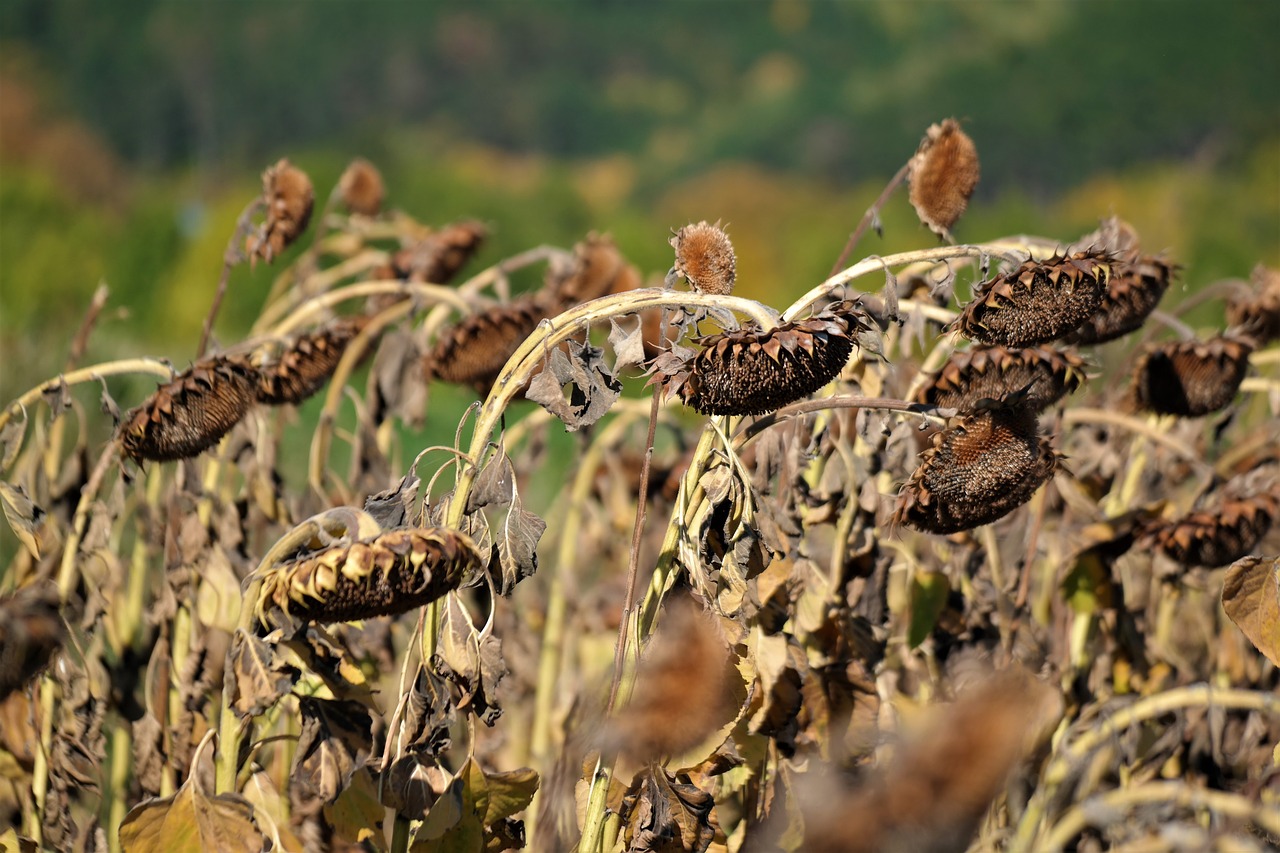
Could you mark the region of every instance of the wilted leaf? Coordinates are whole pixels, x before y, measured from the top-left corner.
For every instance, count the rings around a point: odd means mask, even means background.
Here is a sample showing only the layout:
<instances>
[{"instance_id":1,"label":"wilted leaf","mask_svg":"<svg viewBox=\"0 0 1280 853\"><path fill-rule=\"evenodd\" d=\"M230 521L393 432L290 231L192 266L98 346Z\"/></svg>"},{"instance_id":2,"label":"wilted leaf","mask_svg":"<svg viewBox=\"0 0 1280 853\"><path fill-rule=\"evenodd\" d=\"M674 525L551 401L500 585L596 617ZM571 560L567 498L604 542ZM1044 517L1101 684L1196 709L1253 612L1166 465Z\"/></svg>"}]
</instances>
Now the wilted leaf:
<instances>
[{"instance_id":1,"label":"wilted leaf","mask_svg":"<svg viewBox=\"0 0 1280 853\"><path fill-rule=\"evenodd\" d=\"M564 423L567 431L571 432L594 423L608 411L621 393L622 386L604 360L604 350L587 343L568 341L568 355L560 348L552 350L543 370L530 384L525 397L540 404ZM568 402L564 399L564 384L570 385Z\"/></svg>"},{"instance_id":2,"label":"wilted leaf","mask_svg":"<svg viewBox=\"0 0 1280 853\"><path fill-rule=\"evenodd\" d=\"M46 666L63 644L66 631L60 610L62 601L52 583L43 583L28 586L12 594L0 596L0 700L21 688Z\"/></svg>"},{"instance_id":3,"label":"wilted leaf","mask_svg":"<svg viewBox=\"0 0 1280 853\"><path fill-rule=\"evenodd\" d=\"M231 634L237 627L241 603L241 590L239 581L222 546L216 544L207 553L207 557L199 568L201 579L196 595L196 611L199 621L207 627L218 628Z\"/></svg>"},{"instance_id":4,"label":"wilted leaf","mask_svg":"<svg viewBox=\"0 0 1280 853\"><path fill-rule=\"evenodd\" d=\"M614 366L617 371L629 366L642 363L644 359L643 322L641 318L637 317L634 329L627 331L619 324L616 318L611 319L611 327L608 339L615 356Z\"/></svg>"},{"instance_id":5,"label":"wilted leaf","mask_svg":"<svg viewBox=\"0 0 1280 853\"><path fill-rule=\"evenodd\" d=\"M463 694L456 705L460 710L468 707L489 726L494 725L502 711L496 700L497 686L508 671L501 653L501 642L491 634L480 637L457 596L449 596L446 605L438 654L433 659L441 675L456 685Z\"/></svg>"},{"instance_id":6,"label":"wilted leaf","mask_svg":"<svg viewBox=\"0 0 1280 853\"><path fill-rule=\"evenodd\" d=\"M352 778L335 802L324 807L325 818L333 827L337 835L355 843L370 843L378 851L385 850L383 825L386 811L385 806L379 801L376 784L367 768L361 768Z\"/></svg>"},{"instance_id":7,"label":"wilted leaf","mask_svg":"<svg viewBox=\"0 0 1280 853\"><path fill-rule=\"evenodd\" d=\"M716 830L711 814L714 802L711 796L690 783L687 777L672 777L662 768L653 768L643 772L623 802L624 834L627 853L645 853L649 851L684 851L695 853L706 851L714 839Z\"/></svg>"},{"instance_id":8,"label":"wilted leaf","mask_svg":"<svg viewBox=\"0 0 1280 853\"><path fill-rule=\"evenodd\" d=\"M1224 579L1222 603L1226 613L1258 650L1275 664L1280 667L1280 558L1265 559L1254 556L1239 559L1227 569Z\"/></svg>"},{"instance_id":9,"label":"wilted leaf","mask_svg":"<svg viewBox=\"0 0 1280 853\"><path fill-rule=\"evenodd\" d=\"M945 608L950 591L949 581L944 573L936 571L919 571L914 576L911 588L910 621L908 632L908 647L913 648L918 646L930 635L940 615Z\"/></svg>"},{"instance_id":10,"label":"wilted leaf","mask_svg":"<svg viewBox=\"0 0 1280 853\"><path fill-rule=\"evenodd\" d=\"M233 686L233 708L243 716L255 716L262 713L271 706L292 687L298 676L298 671L283 664L277 649L256 636L237 629L234 636L230 655L235 682Z\"/></svg>"},{"instance_id":11,"label":"wilted leaf","mask_svg":"<svg viewBox=\"0 0 1280 853\"><path fill-rule=\"evenodd\" d=\"M253 821L253 808L248 801L238 795L226 794L208 797L200 789L197 772L193 772L176 794L168 798L148 801L130 810L120 827L119 836L123 853L260 853L265 841Z\"/></svg>"},{"instance_id":12,"label":"wilted leaf","mask_svg":"<svg viewBox=\"0 0 1280 853\"><path fill-rule=\"evenodd\" d=\"M306 848L289 827L288 803L275 785L269 774L263 771L256 771L245 784L243 794L254 808L255 820L261 824L263 833L273 840L273 852L280 849L286 853L306 853Z\"/></svg>"},{"instance_id":13,"label":"wilted leaf","mask_svg":"<svg viewBox=\"0 0 1280 853\"><path fill-rule=\"evenodd\" d=\"M473 777L477 774L483 777L486 793L484 800L484 824L488 826L513 816L529 806L539 785L538 773L529 767L503 772L485 773L477 766L473 764Z\"/></svg>"},{"instance_id":14,"label":"wilted leaf","mask_svg":"<svg viewBox=\"0 0 1280 853\"><path fill-rule=\"evenodd\" d=\"M7 470L13 463L22 447L27 421L26 409L21 408L18 416L10 418L0 430L0 471Z\"/></svg>"},{"instance_id":15,"label":"wilted leaf","mask_svg":"<svg viewBox=\"0 0 1280 853\"><path fill-rule=\"evenodd\" d=\"M408 510L415 499L420 481L416 476L410 474L404 476L396 488L370 495L364 502L364 510L384 530L390 530L407 525Z\"/></svg>"},{"instance_id":16,"label":"wilted leaf","mask_svg":"<svg viewBox=\"0 0 1280 853\"><path fill-rule=\"evenodd\" d=\"M0 481L0 502L6 519L18 538L37 560L41 557L42 538L39 533L39 529L47 515L44 510L34 504L28 497L22 487Z\"/></svg>"},{"instance_id":17,"label":"wilted leaf","mask_svg":"<svg viewBox=\"0 0 1280 853\"><path fill-rule=\"evenodd\" d=\"M292 782L303 792L331 805L350 783L354 773L363 766L372 750L371 717L363 705L349 700L326 700L303 697L299 700L302 721L292 773Z\"/></svg>"},{"instance_id":18,"label":"wilted leaf","mask_svg":"<svg viewBox=\"0 0 1280 853\"><path fill-rule=\"evenodd\" d=\"M512 464L505 453L499 452L477 474L467 500L467 512L471 513L487 506L504 507L510 505L515 496L515 477Z\"/></svg>"},{"instance_id":19,"label":"wilted leaf","mask_svg":"<svg viewBox=\"0 0 1280 853\"><path fill-rule=\"evenodd\" d=\"M399 742L403 750L436 755L447 749L450 743L450 727L456 716L448 684L427 666L419 666L418 673L407 700Z\"/></svg>"},{"instance_id":20,"label":"wilted leaf","mask_svg":"<svg viewBox=\"0 0 1280 853\"><path fill-rule=\"evenodd\" d=\"M510 848L512 842L523 838L523 825L508 818L529 806L538 784L537 774L529 768L506 772L487 774L471 756L459 771L450 788L433 807L418 834L413 850L449 851L459 853L471 853L482 850L500 851Z\"/></svg>"},{"instance_id":21,"label":"wilted leaf","mask_svg":"<svg viewBox=\"0 0 1280 853\"><path fill-rule=\"evenodd\" d=\"M547 525L538 515L523 509L522 504L517 494L503 522L494 532L497 545L501 576L495 580L500 595L509 595L518 583L535 572L538 565L537 545Z\"/></svg>"},{"instance_id":22,"label":"wilted leaf","mask_svg":"<svg viewBox=\"0 0 1280 853\"><path fill-rule=\"evenodd\" d=\"M12 827L0 835L0 853L38 853L39 847L34 840L18 835Z\"/></svg>"}]
</instances>

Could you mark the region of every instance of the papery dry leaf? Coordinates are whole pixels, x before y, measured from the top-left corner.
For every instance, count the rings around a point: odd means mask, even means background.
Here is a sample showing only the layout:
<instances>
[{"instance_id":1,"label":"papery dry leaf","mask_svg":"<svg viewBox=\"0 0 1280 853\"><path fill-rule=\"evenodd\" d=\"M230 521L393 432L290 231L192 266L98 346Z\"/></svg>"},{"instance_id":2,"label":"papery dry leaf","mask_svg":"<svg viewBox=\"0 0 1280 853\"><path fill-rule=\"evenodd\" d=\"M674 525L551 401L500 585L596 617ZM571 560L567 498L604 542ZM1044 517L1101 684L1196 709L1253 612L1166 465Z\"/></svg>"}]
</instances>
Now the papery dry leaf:
<instances>
[{"instance_id":1,"label":"papery dry leaf","mask_svg":"<svg viewBox=\"0 0 1280 853\"><path fill-rule=\"evenodd\" d=\"M1064 256L1055 256L1042 261L1028 259L1013 270L981 284L975 291L974 299L966 306L954 325L966 337L986 344L1013 347L1033 346L1061 338L1073 332L1090 318L1100 307L1112 272L1112 257L1096 252L1077 252Z\"/></svg>"},{"instance_id":2,"label":"papery dry leaf","mask_svg":"<svg viewBox=\"0 0 1280 853\"><path fill-rule=\"evenodd\" d=\"M934 435L931 448L921 454L921 464L901 490L892 522L939 534L959 532L998 520L1026 502L1056 471L1059 459L1047 438L1040 437L1034 412L1016 404L983 405L978 411L952 419L948 428Z\"/></svg>"},{"instance_id":3,"label":"papery dry leaf","mask_svg":"<svg viewBox=\"0 0 1280 853\"><path fill-rule=\"evenodd\" d=\"M234 794L208 795L200 788L198 773L194 772L172 797L144 802L131 810L120 825L119 837L123 853L258 853L265 847L264 839L254 822L254 809L246 799Z\"/></svg>"},{"instance_id":4,"label":"papery dry leaf","mask_svg":"<svg viewBox=\"0 0 1280 853\"><path fill-rule=\"evenodd\" d=\"M256 389L257 402L269 405L298 404L315 394L328 382L350 342L368 323L369 316L359 316L337 319L311 332L298 336L281 352L259 367L260 372Z\"/></svg>"},{"instance_id":5,"label":"papery dry leaf","mask_svg":"<svg viewBox=\"0 0 1280 853\"><path fill-rule=\"evenodd\" d=\"M280 656L276 647L252 634L237 629L233 637L229 658L233 669L223 677L235 678L232 689L232 705L241 716L255 716L263 713L291 689L299 675L298 670L287 665Z\"/></svg>"},{"instance_id":6,"label":"papery dry leaf","mask_svg":"<svg viewBox=\"0 0 1280 853\"><path fill-rule=\"evenodd\" d=\"M459 688L462 694L455 706L460 710L470 708L486 725L494 726L503 711L497 700L498 685L508 672L502 653L502 642L491 633L482 636L472 623L465 609L454 595L446 600L438 654L432 660L439 674Z\"/></svg>"},{"instance_id":7,"label":"papery dry leaf","mask_svg":"<svg viewBox=\"0 0 1280 853\"><path fill-rule=\"evenodd\" d=\"M1027 390L1024 405L1038 413L1055 403L1067 394L1075 391L1085 380L1084 361L1074 354L1045 347L1014 349L996 346L955 352L940 372L920 388L915 398L918 402L944 408L954 408L961 412L971 411L984 398L999 400L1019 391Z\"/></svg>"},{"instance_id":8,"label":"papery dry leaf","mask_svg":"<svg viewBox=\"0 0 1280 853\"><path fill-rule=\"evenodd\" d=\"M246 359L227 356L216 356L199 362L167 384L163 385L144 403L127 413L119 429L124 453L137 460L169 461L195 456L214 445L242 419L254 402L258 372Z\"/></svg>"},{"instance_id":9,"label":"papery dry leaf","mask_svg":"<svg viewBox=\"0 0 1280 853\"><path fill-rule=\"evenodd\" d=\"M675 251L675 271L686 278L694 290L701 293L724 295L731 294L736 278L736 258L731 241L718 222L714 226L703 221L684 226L675 233L669 242Z\"/></svg>"},{"instance_id":10,"label":"papery dry leaf","mask_svg":"<svg viewBox=\"0 0 1280 853\"><path fill-rule=\"evenodd\" d=\"M840 373L853 351L857 334L868 327L866 316L855 302L838 302L806 320L782 324L768 331L746 328L701 339L704 348L688 359L680 359L675 350L655 361L654 372L667 395L678 394L686 405L704 414L719 415L764 414L805 397L826 385Z\"/></svg>"},{"instance_id":11,"label":"papery dry leaf","mask_svg":"<svg viewBox=\"0 0 1280 853\"><path fill-rule=\"evenodd\" d=\"M329 700L299 697L301 727L291 772L291 785L299 786L295 794L317 799L327 805L334 803L351 782L352 777L364 764L372 749L371 718L367 709L359 703L348 700Z\"/></svg>"},{"instance_id":12,"label":"papery dry leaf","mask_svg":"<svg viewBox=\"0 0 1280 853\"><path fill-rule=\"evenodd\" d=\"M262 197L267 207L267 216L259 236L249 238L248 252L269 263L300 236L309 223L314 203L314 194L311 182L306 173L295 167L286 159L281 159L262 174L263 190Z\"/></svg>"},{"instance_id":13,"label":"papery dry leaf","mask_svg":"<svg viewBox=\"0 0 1280 853\"><path fill-rule=\"evenodd\" d=\"M980 166L976 146L955 119L950 118L929 127L910 163L907 178L910 185L909 198L921 221L942 238L949 237L949 231L963 214L980 178Z\"/></svg>"},{"instance_id":14,"label":"papery dry leaf","mask_svg":"<svg viewBox=\"0 0 1280 853\"><path fill-rule=\"evenodd\" d=\"M52 657L62 646L67 632L60 611L61 601L56 589L51 584L43 583L30 586L0 597L0 701L20 689L46 667Z\"/></svg>"},{"instance_id":15,"label":"papery dry leaf","mask_svg":"<svg viewBox=\"0 0 1280 853\"><path fill-rule=\"evenodd\" d=\"M1221 600L1226 613L1258 650L1280 668L1280 558L1265 558L1249 556L1238 560L1229 567L1224 576Z\"/></svg>"},{"instance_id":16,"label":"papery dry leaf","mask_svg":"<svg viewBox=\"0 0 1280 853\"><path fill-rule=\"evenodd\" d=\"M621 394L622 386L603 357L604 349L589 344L570 340L565 348L553 349L543 369L530 383L525 393L526 398L538 403L563 422L567 431L572 432L592 425L606 414ZM569 398L565 399L563 387L569 385Z\"/></svg>"},{"instance_id":17,"label":"papery dry leaf","mask_svg":"<svg viewBox=\"0 0 1280 853\"><path fill-rule=\"evenodd\" d=\"M714 802L712 796L691 783L687 775L670 775L665 769L656 767L640 772L624 798L620 814L625 824L623 836L626 853L702 853L709 848L716 835L717 825L713 812Z\"/></svg>"},{"instance_id":18,"label":"papery dry leaf","mask_svg":"<svg viewBox=\"0 0 1280 853\"><path fill-rule=\"evenodd\" d=\"M39 560L49 540L56 539L56 532L48 526L48 515L43 509L32 502L22 487L0 481L0 507L7 522L14 533L35 559Z\"/></svg>"},{"instance_id":19,"label":"papery dry leaf","mask_svg":"<svg viewBox=\"0 0 1280 853\"><path fill-rule=\"evenodd\" d=\"M356 158L347 166L339 180L337 189L342 202L349 212L371 217L377 215L381 210L385 194L385 187L379 170L371 163L363 158Z\"/></svg>"},{"instance_id":20,"label":"papery dry leaf","mask_svg":"<svg viewBox=\"0 0 1280 853\"><path fill-rule=\"evenodd\" d=\"M1255 346L1249 339L1220 336L1203 341L1195 340L1176 342L1147 348L1137 361L1130 393L1139 408L1158 413L1186 417L1199 417L1226 407L1235 396L1248 370L1250 356Z\"/></svg>"},{"instance_id":21,"label":"papery dry leaf","mask_svg":"<svg viewBox=\"0 0 1280 853\"><path fill-rule=\"evenodd\" d=\"M457 587L467 573L478 570L483 564L472 540L459 531L436 527L403 529L385 532L374 538L338 545L268 568L262 575L259 596L253 604L260 624L281 627L301 621L339 622L404 612L434 600Z\"/></svg>"}]
</instances>

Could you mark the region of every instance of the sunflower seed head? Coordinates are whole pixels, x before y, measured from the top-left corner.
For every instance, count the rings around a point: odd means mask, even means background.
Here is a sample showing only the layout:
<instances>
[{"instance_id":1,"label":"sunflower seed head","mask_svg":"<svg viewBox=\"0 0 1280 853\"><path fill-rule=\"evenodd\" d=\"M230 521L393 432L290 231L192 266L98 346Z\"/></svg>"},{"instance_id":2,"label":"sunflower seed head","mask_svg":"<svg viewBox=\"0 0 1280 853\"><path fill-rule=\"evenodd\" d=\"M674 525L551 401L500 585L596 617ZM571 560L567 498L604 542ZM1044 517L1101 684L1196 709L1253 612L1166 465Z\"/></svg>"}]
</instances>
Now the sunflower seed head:
<instances>
[{"instance_id":1,"label":"sunflower seed head","mask_svg":"<svg viewBox=\"0 0 1280 853\"><path fill-rule=\"evenodd\" d=\"M678 393L683 403L704 414L721 415L764 414L800 399L823 387L838 375L853 351L856 335L870 327L869 321L854 301L836 303L807 320L783 324L765 332L750 327L701 339L704 348L686 361L658 371L667 395Z\"/></svg>"},{"instance_id":2,"label":"sunflower seed head","mask_svg":"<svg viewBox=\"0 0 1280 853\"><path fill-rule=\"evenodd\" d=\"M950 230L963 214L980 178L980 166L976 147L954 119L949 118L938 124L930 126L909 166L910 200L922 222L939 236L948 237Z\"/></svg>"},{"instance_id":3,"label":"sunflower seed head","mask_svg":"<svg viewBox=\"0 0 1280 853\"><path fill-rule=\"evenodd\" d=\"M1179 267L1159 257L1139 255L1134 251L1115 263L1100 305L1096 311L1078 328L1065 337L1066 342L1078 344L1098 344L1118 338L1140 327L1160 302Z\"/></svg>"},{"instance_id":4,"label":"sunflower seed head","mask_svg":"<svg viewBox=\"0 0 1280 853\"><path fill-rule=\"evenodd\" d=\"M1113 261L1109 255L1093 251L1085 251L1038 261L1029 259L1010 272L984 283L956 321L956 326L965 336L989 345L1024 347L1056 340L1074 331L1098 310L1107 286Z\"/></svg>"},{"instance_id":5,"label":"sunflower seed head","mask_svg":"<svg viewBox=\"0 0 1280 853\"><path fill-rule=\"evenodd\" d=\"M610 236L593 233L574 247L573 260L562 268L550 271L541 297L557 310L607 295L633 289L639 285L640 275L636 268L628 264Z\"/></svg>"},{"instance_id":6,"label":"sunflower seed head","mask_svg":"<svg viewBox=\"0 0 1280 853\"><path fill-rule=\"evenodd\" d=\"M522 296L505 305L498 305L468 317L444 333L424 359L424 367L428 379L435 378L446 382L471 386L486 394L509 358L547 315L541 302L529 296Z\"/></svg>"},{"instance_id":7,"label":"sunflower seed head","mask_svg":"<svg viewBox=\"0 0 1280 853\"><path fill-rule=\"evenodd\" d=\"M255 400L259 374L250 362L238 357L216 356L199 362L167 384L160 386L155 393L123 418L119 431L124 453L136 460L166 461L192 457L214 445L244 417Z\"/></svg>"},{"instance_id":8,"label":"sunflower seed head","mask_svg":"<svg viewBox=\"0 0 1280 853\"><path fill-rule=\"evenodd\" d=\"M482 222L464 221L447 225L394 254L391 263L392 277L414 282L442 284L450 282L467 262L477 253L488 234L487 228Z\"/></svg>"},{"instance_id":9,"label":"sunflower seed head","mask_svg":"<svg viewBox=\"0 0 1280 853\"><path fill-rule=\"evenodd\" d=\"M370 318L364 315L338 319L316 330L299 336L271 362L260 367L256 391L258 402L269 405L298 404L314 394L323 387L335 370L350 341L367 325Z\"/></svg>"},{"instance_id":10,"label":"sunflower seed head","mask_svg":"<svg viewBox=\"0 0 1280 853\"><path fill-rule=\"evenodd\" d=\"M1258 264L1251 274L1251 287L1232 293L1227 300L1226 317L1234 332L1252 338L1260 347L1280 338L1280 270L1271 269Z\"/></svg>"},{"instance_id":11,"label":"sunflower seed head","mask_svg":"<svg viewBox=\"0 0 1280 853\"><path fill-rule=\"evenodd\" d=\"M1247 371L1253 344L1249 339L1220 336L1204 341L1183 341L1148 347L1138 359L1130 394L1138 408L1157 413L1188 417L1198 417L1225 408L1234 397Z\"/></svg>"},{"instance_id":12,"label":"sunflower seed head","mask_svg":"<svg viewBox=\"0 0 1280 853\"><path fill-rule=\"evenodd\" d=\"M385 186L379 170L370 162L362 158L357 158L348 165L338 182L338 191L342 202L349 212L371 217L377 215L381 210L385 195Z\"/></svg>"},{"instance_id":13,"label":"sunflower seed head","mask_svg":"<svg viewBox=\"0 0 1280 853\"><path fill-rule=\"evenodd\" d=\"M675 271L687 279L696 292L728 296L733 290L736 274L736 258L731 241L718 222L714 225L702 221L696 224L686 225L674 234L670 242L675 251Z\"/></svg>"},{"instance_id":14,"label":"sunflower seed head","mask_svg":"<svg viewBox=\"0 0 1280 853\"><path fill-rule=\"evenodd\" d=\"M263 198L267 207L267 214L260 238L250 238L249 252L269 263L300 236L307 226L313 210L314 196L312 184L306 173L292 165L287 159L283 158L263 173Z\"/></svg>"},{"instance_id":15,"label":"sunflower seed head","mask_svg":"<svg viewBox=\"0 0 1280 853\"><path fill-rule=\"evenodd\" d=\"M288 627L309 621L321 623L347 621L401 613L430 602L458 587L465 575L482 567L481 556L471 539L459 531L444 527L396 529L369 539L333 546L274 566L264 571L254 611L260 624L269 627Z\"/></svg>"},{"instance_id":16,"label":"sunflower seed head","mask_svg":"<svg viewBox=\"0 0 1280 853\"><path fill-rule=\"evenodd\" d=\"M1192 512L1178 520L1153 526L1147 540L1173 560L1184 565L1214 568L1227 565L1250 553L1280 515L1280 492L1273 490L1245 496L1226 496L1215 508Z\"/></svg>"},{"instance_id":17,"label":"sunflower seed head","mask_svg":"<svg viewBox=\"0 0 1280 853\"><path fill-rule=\"evenodd\" d=\"M933 437L932 446L922 454L920 465L900 493L892 521L923 531L942 534L959 532L996 521L1023 504L1054 474L1060 458L1047 439L1039 436L1035 413L1025 405L1011 405L988 400L980 403L975 412L958 417Z\"/></svg>"},{"instance_id":18,"label":"sunflower seed head","mask_svg":"<svg viewBox=\"0 0 1280 853\"><path fill-rule=\"evenodd\" d=\"M970 411L984 398L1000 400L1017 391L1028 389L1024 404L1034 412L1039 413L1079 387L1085 379L1084 361L1074 354L1045 347L1014 349L996 346L955 352L946 366L915 395L918 402L943 408L954 408L962 412Z\"/></svg>"}]
</instances>

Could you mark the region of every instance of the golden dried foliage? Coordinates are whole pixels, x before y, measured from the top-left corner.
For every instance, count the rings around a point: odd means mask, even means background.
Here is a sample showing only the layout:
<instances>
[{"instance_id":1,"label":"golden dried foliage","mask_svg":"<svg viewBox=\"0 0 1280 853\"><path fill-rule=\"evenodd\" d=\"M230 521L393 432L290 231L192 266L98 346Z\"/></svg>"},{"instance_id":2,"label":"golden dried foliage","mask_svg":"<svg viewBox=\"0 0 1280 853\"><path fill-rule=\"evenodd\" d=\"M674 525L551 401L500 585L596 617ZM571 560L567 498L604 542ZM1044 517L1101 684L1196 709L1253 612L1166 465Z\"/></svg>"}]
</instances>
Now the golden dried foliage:
<instances>
[{"instance_id":1,"label":"golden dried foliage","mask_svg":"<svg viewBox=\"0 0 1280 853\"><path fill-rule=\"evenodd\" d=\"M699 223L686 225L677 231L669 242L675 250L675 271L687 279L694 290L703 293L726 295L732 293L736 276L736 258L732 243L718 222L713 225L701 220Z\"/></svg>"},{"instance_id":2,"label":"golden dried foliage","mask_svg":"<svg viewBox=\"0 0 1280 853\"><path fill-rule=\"evenodd\" d=\"M954 533L997 521L1023 504L1055 473L1059 459L1047 438L1040 437L1035 413L1015 399L1009 405L987 401L974 412L954 418L945 430L933 435L932 446L921 455L921 463L900 492L892 523L905 524L919 530L941 534Z\"/></svg>"},{"instance_id":3,"label":"golden dried foliage","mask_svg":"<svg viewBox=\"0 0 1280 853\"><path fill-rule=\"evenodd\" d=\"M370 317L361 315L353 317L337 319L311 332L298 336L271 362L261 367L256 391L258 402L269 405L298 404L320 390L332 375L349 343L368 323Z\"/></svg>"},{"instance_id":4,"label":"golden dried foliage","mask_svg":"<svg viewBox=\"0 0 1280 853\"><path fill-rule=\"evenodd\" d=\"M1110 256L1094 252L1078 252L1041 261L1029 259L1010 272L983 283L955 323L962 335L986 344L1013 347L1026 347L1059 339L1073 332L1096 312L1101 304L1111 272Z\"/></svg>"},{"instance_id":5,"label":"golden dried foliage","mask_svg":"<svg viewBox=\"0 0 1280 853\"><path fill-rule=\"evenodd\" d=\"M955 408L962 412L972 410L984 398L999 400L1026 389L1025 406L1038 413L1079 388L1085 379L1084 361L1073 353L1045 347L1016 349L994 346L955 352L945 366L916 393L916 401L943 408Z\"/></svg>"},{"instance_id":6,"label":"golden dried foliage","mask_svg":"<svg viewBox=\"0 0 1280 853\"><path fill-rule=\"evenodd\" d=\"M763 414L779 408L819 390L838 375L852 354L856 335L870 326L856 302L847 301L833 304L807 320L782 324L765 332L750 327L702 339L703 348L689 360L660 370L667 394L678 393L683 402L701 413L721 415Z\"/></svg>"},{"instance_id":7,"label":"golden dried foliage","mask_svg":"<svg viewBox=\"0 0 1280 853\"><path fill-rule=\"evenodd\" d=\"M430 602L457 587L467 573L479 569L483 563L473 541L460 531L434 527L396 529L365 540L337 545L270 567L263 574L258 599L253 604L259 623L269 626L286 626L295 621L340 622L401 613Z\"/></svg>"},{"instance_id":8,"label":"golden dried foliage","mask_svg":"<svg viewBox=\"0 0 1280 853\"><path fill-rule=\"evenodd\" d=\"M338 192L342 202L349 212L371 217L376 215L381 211L385 196L385 186L379 170L366 159L356 158L345 169L338 183Z\"/></svg>"},{"instance_id":9,"label":"golden dried foliage","mask_svg":"<svg viewBox=\"0 0 1280 853\"><path fill-rule=\"evenodd\" d=\"M1234 397L1248 370L1249 358L1255 347L1250 339L1221 335L1204 341L1192 340L1147 347L1137 361L1131 388L1132 401L1141 409L1157 413L1188 417L1199 417L1226 407Z\"/></svg>"},{"instance_id":10,"label":"golden dried foliage","mask_svg":"<svg viewBox=\"0 0 1280 853\"><path fill-rule=\"evenodd\" d=\"M199 362L156 391L148 400L125 415L119 430L124 453L136 460L166 461L193 457L214 445L242 419L254 403L259 379L258 371L250 362L240 357L215 356Z\"/></svg>"},{"instance_id":11,"label":"golden dried foliage","mask_svg":"<svg viewBox=\"0 0 1280 853\"><path fill-rule=\"evenodd\" d=\"M980 164L975 144L954 119L950 118L929 127L908 167L909 199L922 223L943 238L949 237L950 230L963 214L980 178Z\"/></svg>"}]
</instances>

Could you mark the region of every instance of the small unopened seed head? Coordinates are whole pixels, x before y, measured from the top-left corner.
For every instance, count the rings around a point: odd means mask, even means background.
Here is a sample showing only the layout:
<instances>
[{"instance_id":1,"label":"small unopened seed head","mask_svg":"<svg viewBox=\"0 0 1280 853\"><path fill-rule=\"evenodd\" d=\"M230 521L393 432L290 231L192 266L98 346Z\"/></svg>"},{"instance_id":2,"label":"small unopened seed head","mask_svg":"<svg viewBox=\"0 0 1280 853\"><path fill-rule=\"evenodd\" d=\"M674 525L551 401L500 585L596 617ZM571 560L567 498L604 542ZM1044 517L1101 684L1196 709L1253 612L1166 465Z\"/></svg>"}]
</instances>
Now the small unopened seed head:
<instances>
[{"instance_id":1,"label":"small unopened seed head","mask_svg":"<svg viewBox=\"0 0 1280 853\"><path fill-rule=\"evenodd\" d=\"M669 242L675 250L675 271L689 281L694 290L701 293L727 295L732 292L736 275L736 258L731 241L718 222L714 225L703 222L687 225L675 233Z\"/></svg>"},{"instance_id":2,"label":"small unopened seed head","mask_svg":"<svg viewBox=\"0 0 1280 853\"><path fill-rule=\"evenodd\" d=\"M385 195L385 188L381 174L373 164L362 158L357 158L350 163L342 175L338 185L339 194L344 205L350 212L370 217L378 214L381 210Z\"/></svg>"},{"instance_id":3,"label":"small unopened seed head","mask_svg":"<svg viewBox=\"0 0 1280 853\"><path fill-rule=\"evenodd\" d=\"M263 199L267 206L267 214L260 238L250 240L249 252L269 262L298 238L308 225L314 202L314 194L312 184L306 173L295 167L287 159L283 158L263 173Z\"/></svg>"},{"instance_id":4,"label":"small unopened seed head","mask_svg":"<svg viewBox=\"0 0 1280 853\"><path fill-rule=\"evenodd\" d=\"M976 147L954 119L949 118L941 123L930 126L909 166L910 200L922 222L941 237L949 237L949 231L963 214L980 178L980 166Z\"/></svg>"}]
</instances>

